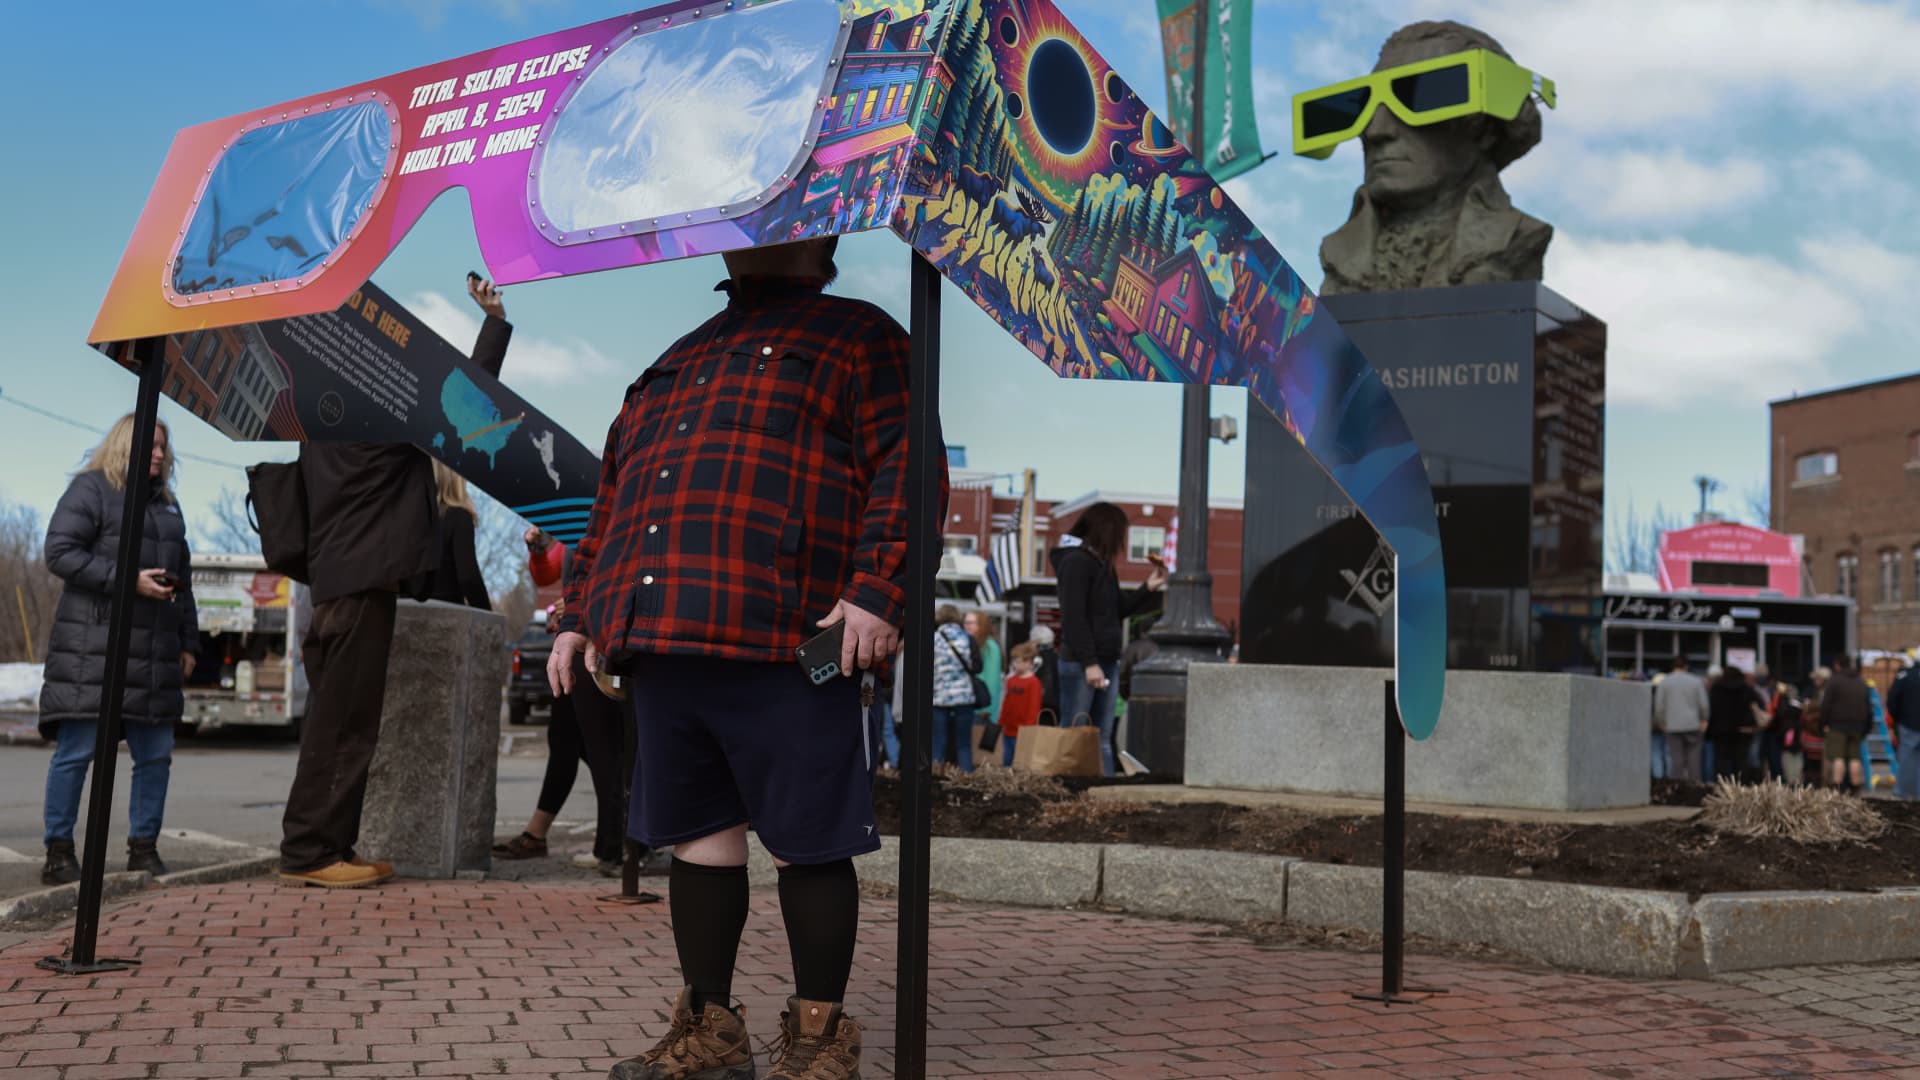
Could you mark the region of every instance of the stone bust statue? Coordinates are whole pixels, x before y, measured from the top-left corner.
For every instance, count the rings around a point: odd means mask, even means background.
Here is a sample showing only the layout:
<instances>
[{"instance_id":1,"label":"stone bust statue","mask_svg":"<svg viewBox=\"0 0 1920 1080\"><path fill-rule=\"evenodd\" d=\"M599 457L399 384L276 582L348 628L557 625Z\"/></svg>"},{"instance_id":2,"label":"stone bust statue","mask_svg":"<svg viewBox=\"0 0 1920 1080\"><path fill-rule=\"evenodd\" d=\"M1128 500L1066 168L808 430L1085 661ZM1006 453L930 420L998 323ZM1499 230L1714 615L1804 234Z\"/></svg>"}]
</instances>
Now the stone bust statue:
<instances>
[{"instance_id":1,"label":"stone bust statue","mask_svg":"<svg viewBox=\"0 0 1920 1080\"><path fill-rule=\"evenodd\" d=\"M1539 279L1553 227L1514 208L1498 173L1539 143L1542 125L1538 105L1530 98L1511 122L1477 114L1426 126L1407 126L1388 107L1377 108L1361 135L1365 172L1347 223L1324 238L1319 252L1325 276L1323 295ZM1430 21L1411 24L1394 33L1382 47L1375 71L1477 48L1508 56L1490 35L1454 22Z\"/></svg>"}]
</instances>

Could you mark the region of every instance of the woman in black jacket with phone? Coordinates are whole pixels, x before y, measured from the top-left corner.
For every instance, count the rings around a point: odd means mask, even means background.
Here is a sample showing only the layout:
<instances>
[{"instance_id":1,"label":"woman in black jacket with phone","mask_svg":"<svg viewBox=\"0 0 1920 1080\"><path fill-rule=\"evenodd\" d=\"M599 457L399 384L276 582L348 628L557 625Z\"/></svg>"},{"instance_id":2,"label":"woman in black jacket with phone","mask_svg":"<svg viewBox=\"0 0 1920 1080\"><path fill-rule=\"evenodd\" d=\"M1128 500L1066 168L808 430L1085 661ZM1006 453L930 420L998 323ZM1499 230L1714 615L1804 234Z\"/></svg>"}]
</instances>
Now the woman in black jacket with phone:
<instances>
[{"instance_id":1,"label":"woman in black jacket with phone","mask_svg":"<svg viewBox=\"0 0 1920 1080\"><path fill-rule=\"evenodd\" d=\"M1166 575L1157 564L1146 582L1126 595L1121 590L1115 564L1126 549L1129 521L1124 511L1109 502L1096 502L1083 511L1050 559L1057 581L1062 623L1060 674L1061 726L1091 723L1100 726L1104 775L1113 776L1116 770L1113 736L1116 723L1116 690L1114 679L1123 650L1123 620L1158 606L1157 591L1165 585Z\"/></svg>"},{"instance_id":2,"label":"woman in black jacket with phone","mask_svg":"<svg viewBox=\"0 0 1920 1080\"><path fill-rule=\"evenodd\" d=\"M134 417L120 419L73 479L52 515L45 544L45 564L64 584L50 635L39 710L39 732L56 744L49 768L44 804L46 860L41 877L50 886L80 879L73 839L82 791L95 753L103 685L127 468L132 453ZM175 727L184 712L183 682L192 670L198 648L197 612L190 585L190 558L184 520L171 490L173 464L167 427L157 423L149 453L153 488L142 522L136 589L122 695L123 734L133 760L129 797L128 871L168 872L156 850L168 786Z\"/></svg>"}]
</instances>

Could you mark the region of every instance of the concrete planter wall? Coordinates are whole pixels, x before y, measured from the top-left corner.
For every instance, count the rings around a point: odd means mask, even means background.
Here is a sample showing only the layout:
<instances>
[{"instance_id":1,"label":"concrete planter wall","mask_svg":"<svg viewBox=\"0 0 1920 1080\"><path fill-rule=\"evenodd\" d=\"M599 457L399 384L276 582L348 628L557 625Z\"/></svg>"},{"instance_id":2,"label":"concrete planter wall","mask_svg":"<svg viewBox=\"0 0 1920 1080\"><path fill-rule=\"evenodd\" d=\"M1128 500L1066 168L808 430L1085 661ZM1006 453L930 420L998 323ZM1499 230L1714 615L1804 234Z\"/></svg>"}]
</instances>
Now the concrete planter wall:
<instances>
[{"instance_id":1,"label":"concrete planter wall","mask_svg":"<svg viewBox=\"0 0 1920 1080\"><path fill-rule=\"evenodd\" d=\"M1732 971L1826 963L1920 959L1920 889L1892 889L1874 893L1807 892L1711 894L1693 902L1681 893L1417 872L1407 874L1406 930L1439 941L1492 946L1555 967L1648 978L1698 978ZM1141 915L1236 924L1251 921L1279 921L1314 927L1380 930L1382 872L1378 869L1309 863L1291 857L1129 845L1056 844L1001 840L934 838L930 873L934 892L957 900L1045 907L1094 906ZM898 839L886 836L881 851L857 861L862 879L892 883L898 876ZM751 872L756 885L774 883L772 863L755 844Z\"/></svg>"}]
</instances>

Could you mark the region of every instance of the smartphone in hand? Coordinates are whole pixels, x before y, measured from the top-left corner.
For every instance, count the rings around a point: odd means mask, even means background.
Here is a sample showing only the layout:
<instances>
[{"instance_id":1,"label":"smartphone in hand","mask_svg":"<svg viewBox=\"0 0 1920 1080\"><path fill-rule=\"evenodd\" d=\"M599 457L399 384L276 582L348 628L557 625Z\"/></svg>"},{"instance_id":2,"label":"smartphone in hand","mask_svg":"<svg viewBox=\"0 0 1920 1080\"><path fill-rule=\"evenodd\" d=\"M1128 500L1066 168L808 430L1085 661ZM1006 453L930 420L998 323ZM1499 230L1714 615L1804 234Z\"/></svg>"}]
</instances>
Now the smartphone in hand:
<instances>
[{"instance_id":1,"label":"smartphone in hand","mask_svg":"<svg viewBox=\"0 0 1920 1080\"><path fill-rule=\"evenodd\" d=\"M181 580L168 571L163 571L154 577L155 583L164 588L171 589L178 589Z\"/></svg>"},{"instance_id":2,"label":"smartphone in hand","mask_svg":"<svg viewBox=\"0 0 1920 1080\"><path fill-rule=\"evenodd\" d=\"M846 622L841 620L795 649L796 660L814 685L819 686L844 673L840 665L846 627Z\"/></svg>"}]
</instances>

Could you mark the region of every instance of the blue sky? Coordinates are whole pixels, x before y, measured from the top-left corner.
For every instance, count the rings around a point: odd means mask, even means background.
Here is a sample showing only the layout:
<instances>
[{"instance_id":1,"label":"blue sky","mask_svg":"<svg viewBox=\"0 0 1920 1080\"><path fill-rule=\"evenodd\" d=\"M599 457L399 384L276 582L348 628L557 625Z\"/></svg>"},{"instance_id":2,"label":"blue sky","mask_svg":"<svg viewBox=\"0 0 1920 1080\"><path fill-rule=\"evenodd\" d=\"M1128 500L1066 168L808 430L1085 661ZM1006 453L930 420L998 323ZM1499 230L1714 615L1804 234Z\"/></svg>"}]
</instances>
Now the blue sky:
<instances>
[{"instance_id":1,"label":"blue sky","mask_svg":"<svg viewBox=\"0 0 1920 1080\"><path fill-rule=\"evenodd\" d=\"M1609 322L1608 517L1628 506L1692 509L1698 472L1726 483L1715 508L1740 514L1767 471L1767 400L1920 369L1920 109L1920 3L1855 0L1495 0L1256 1L1256 91L1267 148L1285 149L1291 93L1366 71L1388 32L1416 18L1456 18L1494 33L1518 60L1558 81L1562 107L1547 115L1544 143L1505 174L1517 205L1557 226L1546 283ZM1 52L12 109L9 168L0 172L0 203L14 254L0 270L11 334L0 364L0 394L102 427L131 406L135 381L85 348L84 335L173 132L190 124L621 12L632 6L591 0L335 0L295 5L206 2L190 9L136 3L37 5L12 12ZM1066 498L1095 487L1170 494L1176 486L1178 395L1169 387L1059 382L958 295L948 292L943 414L949 441L968 446L972 465L1006 473L1037 467L1043 494ZM506 294L518 335L506 378L596 450L627 382L685 328L715 307L718 259L516 286ZM1322 163L1283 155L1229 188L1310 282L1318 283L1317 243L1344 220L1360 168L1356 144ZM445 195L375 278L450 337L478 324L460 289L465 271L481 268L462 193ZM0 402L0 495L48 511L96 436ZM1151 0L1059 0L1092 41L1150 103L1165 99ZM882 302L905 320L907 249L878 233L842 244L843 290ZM235 466L290 454L290 447L233 445L166 402L179 449ZM179 485L190 514L243 481L239 469L189 459ZM1239 496L1245 483L1241 443L1213 452L1215 494ZM1214 410L1244 415L1244 395L1221 391Z\"/></svg>"}]
</instances>

